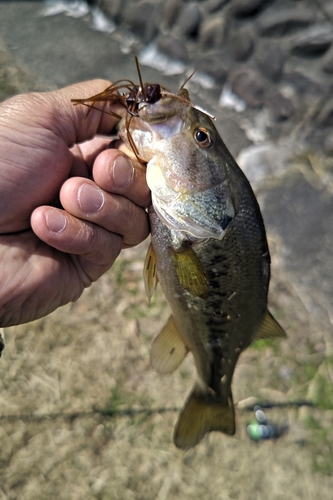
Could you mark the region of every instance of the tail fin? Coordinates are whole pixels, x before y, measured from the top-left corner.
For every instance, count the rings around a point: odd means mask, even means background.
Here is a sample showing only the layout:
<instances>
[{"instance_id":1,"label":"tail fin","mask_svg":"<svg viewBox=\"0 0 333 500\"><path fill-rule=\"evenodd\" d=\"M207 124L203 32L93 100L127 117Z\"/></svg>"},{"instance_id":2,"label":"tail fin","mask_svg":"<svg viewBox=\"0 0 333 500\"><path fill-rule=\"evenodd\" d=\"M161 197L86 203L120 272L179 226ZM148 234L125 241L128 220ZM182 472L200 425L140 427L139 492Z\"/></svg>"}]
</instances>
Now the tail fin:
<instances>
[{"instance_id":1,"label":"tail fin","mask_svg":"<svg viewBox=\"0 0 333 500\"><path fill-rule=\"evenodd\" d=\"M199 443L206 433L213 431L218 431L230 435L235 434L235 416L233 403L231 394L223 399L214 397L207 392L203 393L198 384L196 384L179 416L174 433L174 442L177 447L185 450L193 447Z\"/></svg>"}]
</instances>

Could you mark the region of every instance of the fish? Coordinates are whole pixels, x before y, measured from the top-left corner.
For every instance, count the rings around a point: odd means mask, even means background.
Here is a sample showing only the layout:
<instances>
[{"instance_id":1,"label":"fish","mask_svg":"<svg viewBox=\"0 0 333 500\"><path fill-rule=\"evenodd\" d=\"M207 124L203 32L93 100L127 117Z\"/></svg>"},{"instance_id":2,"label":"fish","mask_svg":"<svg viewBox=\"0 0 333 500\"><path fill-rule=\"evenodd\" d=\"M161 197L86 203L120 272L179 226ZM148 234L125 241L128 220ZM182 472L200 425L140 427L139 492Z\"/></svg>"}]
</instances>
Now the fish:
<instances>
[{"instance_id":1,"label":"fish","mask_svg":"<svg viewBox=\"0 0 333 500\"><path fill-rule=\"evenodd\" d=\"M145 263L145 281L147 293L150 298L159 282L172 311L170 318L153 342L151 352L151 364L159 373L171 373L181 364L188 352L192 353L197 371L197 380L179 416L174 433L175 446L185 450L197 445L206 434L216 430L231 436L235 433L235 414L231 386L234 371L240 354L254 339L285 337L285 332L267 309L267 298L270 276L270 257L264 224L257 200L248 181L223 142L211 118L203 112L191 106L188 91L182 88L177 97L165 97L153 103L143 103L127 125L124 120L119 126L119 136L129 150L133 142L142 160L147 164L147 182L152 194L152 203L148 209L151 228L151 241Z\"/></svg>"},{"instance_id":2,"label":"fish","mask_svg":"<svg viewBox=\"0 0 333 500\"><path fill-rule=\"evenodd\" d=\"M231 436L236 432L235 411L231 387L234 371L240 355L254 340L262 338L282 338L287 335L266 307L270 276L270 257L264 224L258 203L248 180L230 153L219 134L210 115L193 105L184 84L176 95L163 90L153 99L145 94L145 86L141 83L130 95L129 102L122 98L124 112L120 111L121 120L118 125L118 148L147 166L147 181L153 199L148 209L151 231L151 238L144 266L145 289L150 300L159 282L171 310L168 321L153 341L151 349L151 364L161 374L171 373L179 367L190 351L193 357L197 374L194 385L178 417L173 438L175 445L184 450L194 447L210 432L217 431Z\"/></svg>"}]
</instances>

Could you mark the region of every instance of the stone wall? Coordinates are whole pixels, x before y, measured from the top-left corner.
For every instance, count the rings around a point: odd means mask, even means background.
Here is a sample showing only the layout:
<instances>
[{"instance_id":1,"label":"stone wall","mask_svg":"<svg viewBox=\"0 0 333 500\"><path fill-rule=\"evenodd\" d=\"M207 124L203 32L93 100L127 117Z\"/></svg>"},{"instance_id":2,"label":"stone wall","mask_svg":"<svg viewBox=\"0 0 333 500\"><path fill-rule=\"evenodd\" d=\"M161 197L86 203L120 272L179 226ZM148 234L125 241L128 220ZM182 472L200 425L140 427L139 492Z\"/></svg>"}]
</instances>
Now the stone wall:
<instances>
[{"instance_id":1,"label":"stone wall","mask_svg":"<svg viewBox=\"0 0 333 500\"><path fill-rule=\"evenodd\" d=\"M210 76L217 90L221 90L225 83L229 84L233 93L246 102L247 108L266 109L277 135L288 132L301 120L311 120L314 126L314 136L327 153L332 152L331 128L333 124L333 96L331 99L333 84L333 3L329 0L199 0L195 1L177 0L95 0L103 11L113 20L120 32L134 34L140 47L154 44L160 53L193 67ZM320 127L320 135L316 132Z\"/></svg>"}]
</instances>

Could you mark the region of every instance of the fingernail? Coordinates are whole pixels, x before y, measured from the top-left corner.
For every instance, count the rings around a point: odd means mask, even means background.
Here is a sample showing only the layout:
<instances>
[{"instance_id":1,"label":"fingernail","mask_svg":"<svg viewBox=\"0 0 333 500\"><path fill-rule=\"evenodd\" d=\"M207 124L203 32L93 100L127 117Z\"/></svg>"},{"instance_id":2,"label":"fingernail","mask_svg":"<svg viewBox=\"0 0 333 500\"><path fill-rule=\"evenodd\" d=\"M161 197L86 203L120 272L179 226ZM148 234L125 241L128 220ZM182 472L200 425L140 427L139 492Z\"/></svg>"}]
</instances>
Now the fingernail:
<instances>
[{"instance_id":1,"label":"fingernail","mask_svg":"<svg viewBox=\"0 0 333 500\"><path fill-rule=\"evenodd\" d=\"M129 159L126 158L120 154L114 162L112 168L113 181L115 186L119 188L124 188L129 185L133 178L134 174L134 169L132 164Z\"/></svg>"},{"instance_id":2,"label":"fingernail","mask_svg":"<svg viewBox=\"0 0 333 500\"><path fill-rule=\"evenodd\" d=\"M51 232L57 233L61 233L65 228L67 224L67 219L63 214L63 213L57 210L56 210L51 209L46 212L46 223Z\"/></svg>"},{"instance_id":3,"label":"fingernail","mask_svg":"<svg viewBox=\"0 0 333 500\"><path fill-rule=\"evenodd\" d=\"M104 197L103 193L99 189L94 186L90 184L85 183L79 188L78 193L78 202L81 209L84 213L91 214L98 212L102 207L104 203Z\"/></svg>"}]
</instances>

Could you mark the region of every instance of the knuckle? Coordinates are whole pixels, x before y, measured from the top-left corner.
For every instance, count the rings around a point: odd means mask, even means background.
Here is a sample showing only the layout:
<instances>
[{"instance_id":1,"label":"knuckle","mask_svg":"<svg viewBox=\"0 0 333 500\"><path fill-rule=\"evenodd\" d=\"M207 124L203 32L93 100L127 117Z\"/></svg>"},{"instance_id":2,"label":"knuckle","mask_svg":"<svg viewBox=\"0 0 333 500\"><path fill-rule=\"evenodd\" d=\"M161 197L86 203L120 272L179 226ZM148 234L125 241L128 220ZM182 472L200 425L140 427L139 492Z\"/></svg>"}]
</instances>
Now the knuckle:
<instances>
[{"instance_id":1,"label":"knuckle","mask_svg":"<svg viewBox=\"0 0 333 500\"><path fill-rule=\"evenodd\" d=\"M149 226L147 213L143 209L138 209L133 215L126 225L126 230L124 236L124 243L130 245L136 245L142 241L148 236L149 232Z\"/></svg>"},{"instance_id":2,"label":"knuckle","mask_svg":"<svg viewBox=\"0 0 333 500\"><path fill-rule=\"evenodd\" d=\"M99 242L98 231L99 228L95 225L91 223L85 223L82 229L81 230L81 235L80 235L82 239L85 243L85 246L90 250L95 249Z\"/></svg>"}]
</instances>

